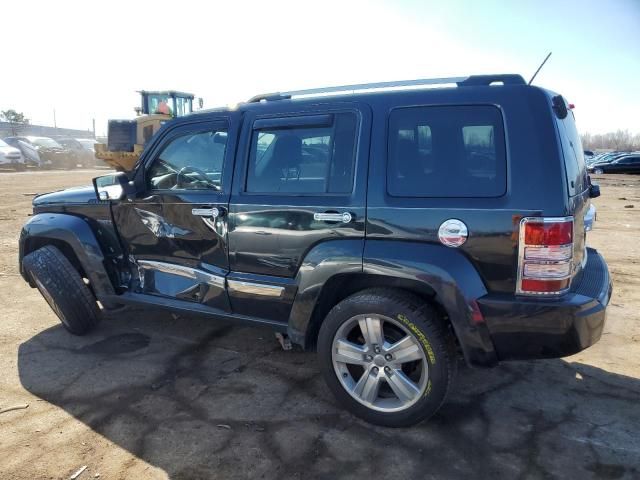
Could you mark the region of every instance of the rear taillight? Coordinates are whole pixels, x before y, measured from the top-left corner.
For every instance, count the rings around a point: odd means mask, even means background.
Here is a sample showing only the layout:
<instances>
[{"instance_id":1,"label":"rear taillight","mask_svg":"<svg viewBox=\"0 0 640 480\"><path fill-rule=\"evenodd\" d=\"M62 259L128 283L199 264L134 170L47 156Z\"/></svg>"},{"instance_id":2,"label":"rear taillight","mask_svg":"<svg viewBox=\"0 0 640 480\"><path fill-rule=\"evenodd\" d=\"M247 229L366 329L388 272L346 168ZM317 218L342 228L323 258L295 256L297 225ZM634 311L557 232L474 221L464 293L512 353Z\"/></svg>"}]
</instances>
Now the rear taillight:
<instances>
[{"instance_id":1,"label":"rear taillight","mask_svg":"<svg viewBox=\"0 0 640 480\"><path fill-rule=\"evenodd\" d=\"M572 271L573 249L573 217L552 218L536 217L525 217L520 222L518 270L517 294L546 295L562 294L567 291L570 285Z\"/></svg>"}]
</instances>

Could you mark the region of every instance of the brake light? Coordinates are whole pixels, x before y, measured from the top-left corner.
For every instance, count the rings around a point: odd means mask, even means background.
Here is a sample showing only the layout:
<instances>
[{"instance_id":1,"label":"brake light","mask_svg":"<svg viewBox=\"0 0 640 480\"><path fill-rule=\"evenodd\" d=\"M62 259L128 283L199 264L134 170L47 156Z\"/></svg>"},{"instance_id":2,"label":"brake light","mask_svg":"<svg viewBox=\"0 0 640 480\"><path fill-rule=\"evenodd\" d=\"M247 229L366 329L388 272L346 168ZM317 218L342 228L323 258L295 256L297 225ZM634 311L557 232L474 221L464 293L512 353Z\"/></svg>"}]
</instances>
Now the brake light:
<instances>
[{"instance_id":1,"label":"brake light","mask_svg":"<svg viewBox=\"0 0 640 480\"><path fill-rule=\"evenodd\" d=\"M553 246L569 244L572 242L573 224L572 220L565 222L553 222L539 221L535 222L530 219L525 224L525 241L526 245Z\"/></svg>"},{"instance_id":2,"label":"brake light","mask_svg":"<svg viewBox=\"0 0 640 480\"><path fill-rule=\"evenodd\" d=\"M569 288L572 272L573 246L573 217L552 218L534 217L526 217L521 220L519 236L518 279L517 294L547 294L562 294Z\"/></svg>"}]
</instances>

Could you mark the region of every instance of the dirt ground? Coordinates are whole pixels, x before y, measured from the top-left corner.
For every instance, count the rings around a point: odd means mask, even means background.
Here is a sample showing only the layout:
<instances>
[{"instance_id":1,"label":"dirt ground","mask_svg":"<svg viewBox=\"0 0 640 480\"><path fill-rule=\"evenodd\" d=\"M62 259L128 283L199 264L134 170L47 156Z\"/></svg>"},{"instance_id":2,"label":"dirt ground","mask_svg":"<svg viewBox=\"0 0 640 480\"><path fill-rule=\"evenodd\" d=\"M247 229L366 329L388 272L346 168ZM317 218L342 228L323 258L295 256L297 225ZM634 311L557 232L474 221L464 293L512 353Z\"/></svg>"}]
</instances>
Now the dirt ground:
<instances>
[{"instance_id":1,"label":"dirt ground","mask_svg":"<svg viewBox=\"0 0 640 480\"><path fill-rule=\"evenodd\" d=\"M319 375L313 354L282 351L269 331L172 316L157 312L130 312L104 321L94 334L77 338L66 333L43 299L22 280L16 267L19 230L29 214L32 194L86 183L100 171L0 173L0 409L27 403L29 408L0 413L0 479L67 479L82 466L88 466L79 479L244 478L560 478L640 478L640 186L640 176L601 176L602 197L595 200L599 212L594 232L589 233L589 244L605 253L615 283L604 336L597 345L573 357L556 360L508 363L491 370L461 368L456 389L439 413L430 422L405 430L373 427L349 415L337 405Z\"/></svg>"}]
</instances>

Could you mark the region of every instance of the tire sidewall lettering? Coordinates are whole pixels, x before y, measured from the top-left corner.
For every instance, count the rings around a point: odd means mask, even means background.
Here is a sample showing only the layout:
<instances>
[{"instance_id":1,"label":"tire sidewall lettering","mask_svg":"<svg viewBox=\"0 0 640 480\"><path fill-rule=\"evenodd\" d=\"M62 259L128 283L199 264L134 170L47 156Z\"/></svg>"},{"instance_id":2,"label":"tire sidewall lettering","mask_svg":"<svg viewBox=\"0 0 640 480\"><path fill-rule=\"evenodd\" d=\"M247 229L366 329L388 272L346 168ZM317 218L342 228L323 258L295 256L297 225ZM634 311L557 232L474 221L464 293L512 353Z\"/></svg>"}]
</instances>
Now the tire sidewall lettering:
<instances>
[{"instance_id":1,"label":"tire sidewall lettering","mask_svg":"<svg viewBox=\"0 0 640 480\"><path fill-rule=\"evenodd\" d=\"M432 347L425 335L418 327L407 318L404 314L401 313L396 315L397 320L404 324L416 337L423 347L427 355L428 360L432 365L436 365L436 357ZM428 386L427 391L428 392L430 385L430 381Z\"/></svg>"}]
</instances>

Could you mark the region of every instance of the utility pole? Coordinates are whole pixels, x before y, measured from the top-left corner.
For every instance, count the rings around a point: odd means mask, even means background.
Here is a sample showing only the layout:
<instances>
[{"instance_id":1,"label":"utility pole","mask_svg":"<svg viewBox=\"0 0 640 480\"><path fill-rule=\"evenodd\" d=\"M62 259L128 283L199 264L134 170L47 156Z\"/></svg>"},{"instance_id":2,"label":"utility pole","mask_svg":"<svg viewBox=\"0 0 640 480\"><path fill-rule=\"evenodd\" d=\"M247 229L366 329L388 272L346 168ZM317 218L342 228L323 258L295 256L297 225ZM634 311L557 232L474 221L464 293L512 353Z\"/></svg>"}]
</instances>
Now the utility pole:
<instances>
[{"instance_id":1,"label":"utility pole","mask_svg":"<svg viewBox=\"0 0 640 480\"><path fill-rule=\"evenodd\" d=\"M53 112L54 128L58 129L57 128L56 115L56 111L54 107Z\"/></svg>"},{"instance_id":2,"label":"utility pole","mask_svg":"<svg viewBox=\"0 0 640 480\"><path fill-rule=\"evenodd\" d=\"M96 135L95 128L95 118L92 119L92 125L93 137L95 140Z\"/></svg>"}]
</instances>

